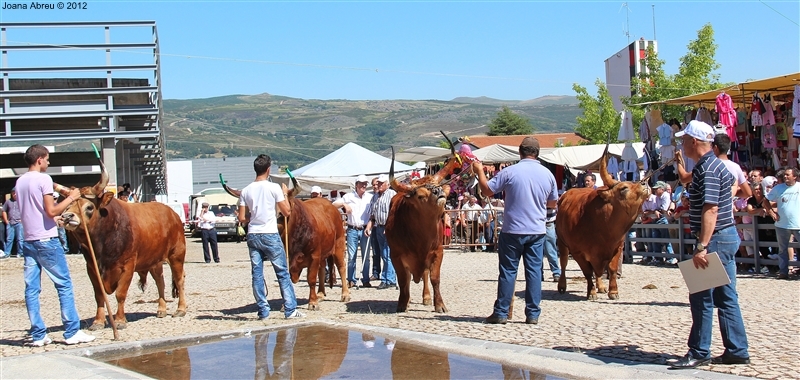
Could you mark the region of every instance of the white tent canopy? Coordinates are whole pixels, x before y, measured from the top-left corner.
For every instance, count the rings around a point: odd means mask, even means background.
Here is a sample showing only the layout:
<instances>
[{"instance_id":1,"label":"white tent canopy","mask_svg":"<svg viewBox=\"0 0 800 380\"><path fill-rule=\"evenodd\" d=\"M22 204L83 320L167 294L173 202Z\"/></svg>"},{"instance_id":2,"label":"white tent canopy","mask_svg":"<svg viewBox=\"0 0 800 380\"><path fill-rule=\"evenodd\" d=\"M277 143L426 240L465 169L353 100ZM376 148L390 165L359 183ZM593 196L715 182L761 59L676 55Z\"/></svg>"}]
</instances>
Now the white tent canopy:
<instances>
[{"instance_id":1,"label":"white tent canopy","mask_svg":"<svg viewBox=\"0 0 800 380\"><path fill-rule=\"evenodd\" d=\"M388 174L391 160L364 148L354 143L347 143L339 149L312 163L291 172L298 181L301 191L308 193L313 185L319 186L324 190L337 190L352 189L356 178L360 175L365 175L371 179L380 174ZM400 162L395 161L395 174L399 177L410 172L413 168ZM289 176L285 174L271 174L270 178L274 183L285 183L291 188Z\"/></svg>"},{"instance_id":2,"label":"white tent canopy","mask_svg":"<svg viewBox=\"0 0 800 380\"><path fill-rule=\"evenodd\" d=\"M442 161L447 157L451 155L450 149L428 146L424 146L420 147L415 147L403 150L402 152L398 152L395 157L396 161L409 162L418 162L422 161L428 163Z\"/></svg>"},{"instance_id":3,"label":"white tent canopy","mask_svg":"<svg viewBox=\"0 0 800 380\"><path fill-rule=\"evenodd\" d=\"M538 157L543 161L562 166L568 167L573 175L577 175L579 170L594 169L598 168L593 164L598 163L605 149L605 144L598 144L594 145L586 145L558 148L549 153L543 154ZM625 146L625 143L609 144L609 153L615 156L619 159ZM643 157L644 153L645 143L638 142L632 144L638 157Z\"/></svg>"},{"instance_id":4,"label":"white tent canopy","mask_svg":"<svg viewBox=\"0 0 800 380\"><path fill-rule=\"evenodd\" d=\"M500 144L493 144L473 151L473 153L481 162L490 164L497 163L514 162L520 160L519 153L519 148L520 147ZM541 148L539 154L540 156L551 152L558 148Z\"/></svg>"}]
</instances>

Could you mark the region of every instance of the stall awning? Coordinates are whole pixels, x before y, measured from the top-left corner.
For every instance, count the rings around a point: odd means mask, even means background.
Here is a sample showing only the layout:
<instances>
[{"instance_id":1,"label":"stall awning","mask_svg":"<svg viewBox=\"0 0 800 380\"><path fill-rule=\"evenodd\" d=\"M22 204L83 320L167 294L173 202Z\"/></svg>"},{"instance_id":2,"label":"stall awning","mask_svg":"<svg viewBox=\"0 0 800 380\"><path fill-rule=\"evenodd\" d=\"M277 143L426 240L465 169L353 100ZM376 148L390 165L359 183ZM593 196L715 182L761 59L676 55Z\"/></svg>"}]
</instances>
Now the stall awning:
<instances>
[{"instance_id":1,"label":"stall awning","mask_svg":"<svg viewBox=\"0 0 800 380\"><path fill-rule=\"evenodd\" d=\"M724 91L730 95L734 103L750 102L755 92L763 93L768 92L774 97L778 95L787 94L793 92L794 86L800 84L800 72L763 79L743 82L729 87L682 97L672 99L636 104L639 105L662 104L685 105L696 105L703 103L714 104L717 96L720 92Z\"/></svg>"}]
</instances>

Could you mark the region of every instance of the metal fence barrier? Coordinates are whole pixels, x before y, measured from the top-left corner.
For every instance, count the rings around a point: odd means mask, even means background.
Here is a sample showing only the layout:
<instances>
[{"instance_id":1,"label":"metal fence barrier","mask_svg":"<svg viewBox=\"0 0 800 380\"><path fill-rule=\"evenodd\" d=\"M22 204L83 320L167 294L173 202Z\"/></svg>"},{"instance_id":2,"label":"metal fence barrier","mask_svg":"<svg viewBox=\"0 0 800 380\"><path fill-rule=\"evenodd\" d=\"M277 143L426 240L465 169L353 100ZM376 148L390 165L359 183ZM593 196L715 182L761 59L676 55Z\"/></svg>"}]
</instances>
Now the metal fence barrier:
<instances>
[{"instance_id":1,"label":"metal fence barrier","mask_svg":"<svg viewBox=\"0 0 800 380\"><path fill-rule=\"evenodd\" d=\"M680 261L690 258L696 239L684 230L689 227L680 218L674 222L667 224L647 224L635 223L631 229L637 232L637 236L632 238L627 234L624 245L624 254L627 259L631 259L635 256L663 258L676 258ZM751 247L753 251L753 257L736 257L736 263L754 264L754 270L759 273L763 265L778 266L778 260L767 259L760 257L759 248L764 247L774 248L777 254L778 243L774 241L760 241L758 230L775 230L775 226L771 224L759 224L754 216L752 223L742 223L736 224L736 230L749 230L754 240L741 240L740 247ZM645 243L645 248L651 243L661 243L663 248L668 244L672 245L674 255L660 252L632 250L633 246L638 243ZM647 236L654 229L670 231L677 230L677 238L663 238L639 237L638 232L647 230ZM789 247L794 249L796 253L800 251L800 242L790 242ZM800 267L800 261L796 260L789 260L789 266ZM749 215L742 212L736 212L735 216Z\"/></svg>"}]
</instances>

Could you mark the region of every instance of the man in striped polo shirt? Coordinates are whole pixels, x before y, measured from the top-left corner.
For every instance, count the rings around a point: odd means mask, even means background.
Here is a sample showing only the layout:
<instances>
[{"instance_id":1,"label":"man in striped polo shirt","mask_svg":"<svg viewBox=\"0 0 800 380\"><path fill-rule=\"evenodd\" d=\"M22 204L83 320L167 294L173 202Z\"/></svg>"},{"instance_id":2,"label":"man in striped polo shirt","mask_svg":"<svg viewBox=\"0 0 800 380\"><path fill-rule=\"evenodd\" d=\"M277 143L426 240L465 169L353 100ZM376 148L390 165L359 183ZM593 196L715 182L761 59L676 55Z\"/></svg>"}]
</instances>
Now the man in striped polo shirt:
<instances>
[{"instance_id":1,"label":"man in striped polo shirt","mask_svg":"<svg viewBox=\"0 0 800 380\"><path fill-rule=\"evenodd\" d=\"M381 284L376 288L380 290L391 288L397 289L397 284L396 273L390 258L390 249L385 234L385 225L388 219L391 199L397 192L390 188L389 178L386 174L382 174L377 178L378 188L377 197L374 197L371 203L371 218L365 229L365 234L372 231L373 225L376 226L374 233L383 263L383 270L381 274Z\"/></svg>"},{"instance_id":2,"label":"man in striped polo shirt","mask_svg":"<svg viewBox=\"0 0 800 380\"><path fill-rule=\"evenodd\" d=\"M677 132L675 136L681 138L686 156L696 161L689 192L690 210L690 228L697 238L693 259L695 267L704 269L709 265L706 256L709 252L717 253L730 279L730 284L695 293L689 295L692 323L688 343L689 351L683 358L671 364L672 368L678 369L693 368L711 363L718 364L749 364L749 359L747 338L736 290L736 275L735 254L739 248L740 240L736 230L732 212L732 190L735 180L722 161L715 156L711 146L716 133L710 125L699 121L691 121L683 131ZM718 308L720 329L725 349L723 355L711 359L710 352L714 306ZM679 152L676 156L679 167L684 163Z\"/></svg>"}]
</instances>

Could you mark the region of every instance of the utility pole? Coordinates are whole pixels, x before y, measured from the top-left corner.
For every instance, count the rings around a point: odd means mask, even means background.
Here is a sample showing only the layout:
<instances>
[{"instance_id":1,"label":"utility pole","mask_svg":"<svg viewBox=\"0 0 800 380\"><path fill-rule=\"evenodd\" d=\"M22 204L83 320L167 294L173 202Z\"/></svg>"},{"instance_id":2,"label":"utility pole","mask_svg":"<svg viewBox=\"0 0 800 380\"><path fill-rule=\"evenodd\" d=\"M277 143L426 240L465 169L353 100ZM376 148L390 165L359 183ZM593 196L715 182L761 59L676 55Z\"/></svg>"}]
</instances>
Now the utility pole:
<instances>
[{"instance_id":1,"label":"utility pole","mask_svg":"<svg viewBox=\"0 0 800 380\"><path fill-rule=\"evenodd\" d=\"M656 35L656 30L655 11L655 6L656 5L652 4L652 11L653 23L653 27L654 33L653 40L657 40Z\"/></svg>"}]
</instances>

